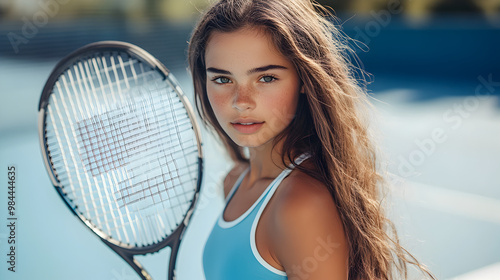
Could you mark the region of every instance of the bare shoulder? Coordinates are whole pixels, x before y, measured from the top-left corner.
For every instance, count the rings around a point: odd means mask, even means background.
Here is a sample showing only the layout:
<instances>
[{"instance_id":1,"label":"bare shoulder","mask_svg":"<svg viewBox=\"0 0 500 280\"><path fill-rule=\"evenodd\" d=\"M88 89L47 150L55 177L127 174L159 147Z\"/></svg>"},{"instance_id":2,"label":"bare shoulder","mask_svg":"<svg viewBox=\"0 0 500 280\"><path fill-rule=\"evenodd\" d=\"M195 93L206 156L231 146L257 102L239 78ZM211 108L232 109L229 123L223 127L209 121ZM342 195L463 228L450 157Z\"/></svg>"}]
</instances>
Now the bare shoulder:
<instances>
[{"instance_id":1,"label":"bare shoulder","mask_svg":"<svg viewBox=\"0 0 500 280\"><path fill-rule=\"evenodd\" d=\"M227 197L232 188L243 171L248 167L248 163L244 162L236 162L233 168L229 171L224 180L224 197Z\"/></svg>"},{"instance_id":2,"label":"bare shoulder","mask_svg":"<svg viewBox=\"0 0 500 280\"><path fill-rule=\"evenodd\" d=\"M273 246L272 250L278 261L290 276L302 277L295 268L303 266L304 261L312 256L317 259L317 269L307 273L310 279L347 279L348 267L348 245L342 221L335 203L325 184L296 169L285 179L275 195L272 209L273 223L270 235Z\"/></svg>"},{"instance_id":3,"label":"bare shoulder","mask_svg":"<svg viewBox=\"0 0 500 280\"><path fill-rule=\"evenodd\" d=\"M276 197L275 208L276 212L280 217L283 222L281 225L287 227L293 226L299 227L311 220L332 220L340 222L337 208L332 196L324 183L297 169L289 175L283 182ZM337 226L343 226L340 224Z\"/></svg>"}]
</instances>

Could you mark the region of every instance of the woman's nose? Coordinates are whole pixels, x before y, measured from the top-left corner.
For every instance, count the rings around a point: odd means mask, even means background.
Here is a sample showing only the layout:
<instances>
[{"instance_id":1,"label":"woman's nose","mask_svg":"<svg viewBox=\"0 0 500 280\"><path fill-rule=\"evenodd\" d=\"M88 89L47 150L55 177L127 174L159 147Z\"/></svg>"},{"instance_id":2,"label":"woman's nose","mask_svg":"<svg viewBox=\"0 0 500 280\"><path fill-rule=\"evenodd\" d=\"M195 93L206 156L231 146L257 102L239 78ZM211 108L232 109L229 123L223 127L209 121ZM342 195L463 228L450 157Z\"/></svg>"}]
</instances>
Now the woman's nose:
<instances>
[{"instance_id":1,"label":"woman's nose","mask_svg":"<svg viewBox=\"0 0 500 280\"><path fill-rule=\"evenodd\" d=\"M254 91L251 87L247 86L238 86L236 89L234 96L233 104L233 108L237 109L238 111L242 111L254 109L256 104L255 101Z\"/></svg>"}]
</instances>

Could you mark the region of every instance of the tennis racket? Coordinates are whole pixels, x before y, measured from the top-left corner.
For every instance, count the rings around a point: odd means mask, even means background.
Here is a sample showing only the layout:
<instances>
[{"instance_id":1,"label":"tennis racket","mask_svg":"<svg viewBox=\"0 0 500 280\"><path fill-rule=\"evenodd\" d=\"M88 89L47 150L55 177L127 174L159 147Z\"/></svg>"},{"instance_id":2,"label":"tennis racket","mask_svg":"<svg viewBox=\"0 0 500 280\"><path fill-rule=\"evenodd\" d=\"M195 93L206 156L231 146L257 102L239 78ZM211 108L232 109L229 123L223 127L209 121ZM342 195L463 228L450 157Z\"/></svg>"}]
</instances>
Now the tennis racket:
<instances>
[{"instance_id":1,"label":"tennis racket","mask_svg":"<svg viewBox=\"0 0 500 280\"><path fill-rule=\"evenodd\" d=\"M107 245L126 261L143 279L152 279L149 274L133 256L157 252L166 246L172 247L167 279L175 279L175 262L180 243L194 208L200 189L202 174L202 149L199 129L190 104L175 79L165 66L141 48L127 43L112 41L102 41L82 47L60 61L50 75L41 95L39 106L39 134L43 157L51 181L64 202L75 215Z\"/></svg>"}]
</instances>

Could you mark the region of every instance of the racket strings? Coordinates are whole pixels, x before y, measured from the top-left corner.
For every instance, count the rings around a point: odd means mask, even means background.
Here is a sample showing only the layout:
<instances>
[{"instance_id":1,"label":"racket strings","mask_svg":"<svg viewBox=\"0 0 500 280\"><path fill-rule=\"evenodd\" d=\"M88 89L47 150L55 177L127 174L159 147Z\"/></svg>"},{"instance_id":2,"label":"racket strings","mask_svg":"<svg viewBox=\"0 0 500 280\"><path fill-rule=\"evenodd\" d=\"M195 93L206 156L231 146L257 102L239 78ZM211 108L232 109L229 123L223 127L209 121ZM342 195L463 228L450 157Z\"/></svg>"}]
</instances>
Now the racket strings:
<instances>
[{"instance_id":1,"label":"racket strings","mask_svg":"<svg viewBox=\"0 0 500 280\"><path fill-rule=\"evenodd\" d=\"M80 186L82 185L80 173L78 169L75 169L75 175L67 177L70 179L69 184L62 184L65 186L69 185L74 194L76 193L74 181L70 178L77 178ZM87 197L83 189L80 188L81 194L76 194L76 197L81 197L83 201L83 205L86 213L89 213L89 204L87 200ZM52 98L54 99L54 104L60 120L64 120L61 115L61 111L57 105L58 103L56 98ZM62 93L60 96L61 100L63 100L62 104L65 109L67 119L71 117L68 113L67 106L63 99L64 99L64 95ZM65 139L69 143L69 138L66 132L67 130L65 126L65 122L63 121L61 122L64 134ZM95 201L92 196L90 200L94 209L96 209L96 205ZM74 107L71 96L68 92L68 98L70 103L74 109ZM63 155L63 159L64 166L68 166L68 161L64 159L64 152ZM84 174L86 178L85 178L87 182L90 181L88 175L89 174ZM102 224L98 216L97 218L97 224ZM69 154L72 155L72 151L70 148ZM89 188L89 191L92 195L92 189ZM49 116L53 116L50 113L50 106L49 109ZM74 157L70 157L73 158L73 164L75 164ZM80 202L75 208L82 204ZM70 126L72 126L72 122L69 122ZM97 209L95 214L99 215L98 214ZM102 201L102 196L99 194L100 197ZM71 143L67 146L71 147ZM56 135L58 135L57 130L56 131ZM64 78L62 82L65 82ZM71 131L75 131L72 128ZM59 139L59 143L63 143L60 141Z\"/></svg>"},{"instance_id":2,"label":"racket strings","mask_svg":"<svg viewBox=\"0 0 500 280\"><path fill-rule=\"evenodd\" d=\"M57 82L47 108L46 138L53 166L66 192L84 217L90 220L99 229L121 242L140 246L157 242L173 231L183 219L195 192L198 172L197 143L188 114L176 93L161 75L139 61L122 54L107 54L80 60L67 70Z\"/></svg>"},{"instance_id":3,"label":"racket strings","mask_svg":"<svg viewBox=\"0 0 500 280\"><path fill-rule=\"evenodd\" d=\"M109 171L110 167L106 165L108 163L115 167L123 166L126 163L124 159L165 144L170 145L177 144L178 135L171 133L167 135L163 135L164 139L159 139L162 133L159 129L159 125L166 125L174 120L168 118L167 114L164 114L153 122L147 122L145 115L142 123L138 118L130 113L117 112L115 117L111 110L99 116L94 116L90 119L78 122L78 142L84 149L81 154L89 171L95 176L101 173ZM190 130L190 120L186 115L178 125L184 127L183 132ZM141 147L146 147L149 149L141 149ZM102 163L98 167L96 163Z\"/></svg>"},{"instance_id":4,"label":"racket strings","mask_svg":"<svg viewBox=\"0 0 500 280\"><path fill-rule=\"evenodd\" d=\"M129 127L142 125L138 122L124 127L117 126L116 123L108 122L103 122L103 118L99 118L95 116L88 120L79 122L77 128L79 136L79 142L90 154L90 140L105 143L101 145L113 147L114 146L107 141L105 132L111 133L106 136L113 138L114 144L118 144L118 148L124 148L124 144L127 138L124 134L128 134L131 128L136 129L138 127ZM192 129L186 125L190 125L190 119L186 117L180 120L178 124L180 126L184 126L184 131L178 131L181 133ZM158 119L158 121L153 123L145 123L146 127L153 125L159 125L164 124L169 121L166 117L165 119ZM52 136L48 136L47 139L49 146L57 142L57 137ZM147 140L148 136L144 136L142 138L138 138L135 142L139 142ZM111 118L107 112L104 114L106 118ZM158 136L159 132L149 135L150 136ZM100 138L99 141L97 139L91 138L87 135L91 135L96 138ZM130 148L134 148L134 147L129 144ZM136 154L141 151L135 151ZM128 120L120 120L125 122ZM53 154L53 156L57 156L57 154ZM168 136L167 139L171 139Z\"/></svg>"},{"instance_id":5,"label":"racket strings","mask_svg":"<svg viewBox=\"0 0 500 280\"><path fill-rule=\"evenodd\" d=\"M160 202L167 201L170 203L176 198L183 196L187 196L192 195L192 190L182 190L174 195L167 193L167 198L162 198L162 193L165 193L167 190L172 189L172 183L180 183L180 179L193 173L193 165L188 167L180 168L175 168L175 173L170 170L164 172L169 174L167 179L165 174L149 177L147 181L144 181L133 184L128 184L124 182L119 183L120 186L124 186L116 194L120 195L117 197L118 201L123 201L124 204L121 207L137 202L137 200L146 199L146 195L141 196L137 199L131 201L130 198L136 196L141 193L145 193L149 190L149 195L153 200L153 204ZM160 191L159 186L164 186L165 188ZM159 188L154 193L153 188ZM184 198L180 201L189 201ZM160 197L155 197L155 195L160 195ZM128 178L133 181L134 178ZM180 203L176 205L182 205ZM175 204L169 204L175 206Z\"/></svg>"},{"instance_id":6,"label":"racket strings","mask_svg":"<svg viewBox=\"0 0 500 280\"><path fill-rule=\"evenodd\" d=\"M130 60L123 63L123 54L117 56L122 62L118 72L118 67L107 68L106 57L112 55L101 56L95 55L89 58L80 60L63 74L60 79L56 84L56 91L73 92L79 94L74 97L80 97L84 106L102 104L107 108L112 104L125 101L122 94L123 91L132 88L137 88L153 80L161 78L159 74L151 69L144 68L143 64L137 60L130 57L125 58ZM76 98L75 102L71 98L69 104L74 112L78 112L85 113L87 117L94 108L82 108L80 99ZM121 94L117 96L115 91ZM112 74L108 73L111 71L115 72ZM107 58L113 61L115 59Z\"/></svg>"}]
</instances>

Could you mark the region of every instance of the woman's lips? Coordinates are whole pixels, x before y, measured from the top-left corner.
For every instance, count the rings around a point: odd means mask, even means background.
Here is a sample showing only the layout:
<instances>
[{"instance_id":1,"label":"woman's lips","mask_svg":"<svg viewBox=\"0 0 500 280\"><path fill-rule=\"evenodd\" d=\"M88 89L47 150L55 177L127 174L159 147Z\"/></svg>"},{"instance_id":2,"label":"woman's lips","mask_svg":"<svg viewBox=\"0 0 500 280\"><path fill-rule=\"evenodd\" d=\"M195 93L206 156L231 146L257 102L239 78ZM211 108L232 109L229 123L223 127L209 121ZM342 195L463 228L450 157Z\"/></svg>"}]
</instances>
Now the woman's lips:
<instances>
[{"instance_id":1,"label":"woman's lips","mask_svg":"<svg viewBox=\"0 0 500 280\"><path fill-rule=\"evenodd\" d=\"M260 122L248 120L237 120L239 121L231 122L231 124L234 129L241 133L246 134L251 134L256 132L261 128L264 123L265 122Z\"/></svg>"}]
</instances>

